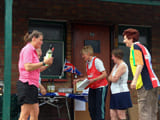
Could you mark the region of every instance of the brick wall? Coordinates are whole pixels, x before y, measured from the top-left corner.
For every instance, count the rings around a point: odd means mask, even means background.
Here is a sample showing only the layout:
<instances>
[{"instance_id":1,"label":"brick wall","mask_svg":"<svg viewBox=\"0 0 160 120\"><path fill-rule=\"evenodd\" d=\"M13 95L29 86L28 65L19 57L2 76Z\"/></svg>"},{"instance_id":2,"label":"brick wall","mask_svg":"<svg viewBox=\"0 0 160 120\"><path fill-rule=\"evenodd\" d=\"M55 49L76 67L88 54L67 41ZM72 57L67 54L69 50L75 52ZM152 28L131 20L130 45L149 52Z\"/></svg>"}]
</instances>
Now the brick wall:
<instances>
[{"instance_id":1,"label":"brick wall","mask_svg":"<svg viewBox=\"0 0 160 120\"><path fill-rule=\"evenodd\" d=\"M160 59L160 54L159 53L160 49L159 44L160 46L160 39L159 26L158 27L155 23L155 25L153 25L152 30L152 50L151 48L152 52L152 58L153 68L155 71L158 77L159 79L160 77L160 61L159 63Z\"/></svg>"},{"instance_id":2,"label":"brick wall","mask_svg":"<svg viewBox=\"0 0 160 120\"><path fill-rule=\"evenodd\" d=\"M55 0L51 0L43 1L39 2L38 0L34 1L28 0L14 0L13 3L13 33L12 68L12 93L15 93L15 84L18 78L18 72L17 65L19 52L23 45L23 36L28 30L28 22L30 18L49 20L67 20L67 39L66 43L67 49L66 53L69 60L72 61L72 38L71 23L77 21L86 22L90 23L91 22L99 23L118 24L141 25L147 25L152 26L152 50L153 62L153 66L159 78L160 76L160 71L159 69L160 63L158 62L159 56L158 52L160 48L158 43L159 35L159 30L160 22L159 24L160 16L160 12L159 14L160 6L152 6L124 4L108 2L100 2L97 0L93 1L93 0L84 1L80 0L75 1L73 0L68 1L64 0L59 1ZM4 1L1 1L0 7L1 11L0 14L0 25L2 29L0 29L0 44L1 42L0 51L1 51L0 58L0 79L3 79L4 56L4 30L3 32L4 24ZM67 86L71 87L71 82L69 79ZM68 74L68 79L70 78L71 74ZM56 83L62 85L63 83ZM67 85L64 82L64 86Z\"/></svg>"}]
</instances>

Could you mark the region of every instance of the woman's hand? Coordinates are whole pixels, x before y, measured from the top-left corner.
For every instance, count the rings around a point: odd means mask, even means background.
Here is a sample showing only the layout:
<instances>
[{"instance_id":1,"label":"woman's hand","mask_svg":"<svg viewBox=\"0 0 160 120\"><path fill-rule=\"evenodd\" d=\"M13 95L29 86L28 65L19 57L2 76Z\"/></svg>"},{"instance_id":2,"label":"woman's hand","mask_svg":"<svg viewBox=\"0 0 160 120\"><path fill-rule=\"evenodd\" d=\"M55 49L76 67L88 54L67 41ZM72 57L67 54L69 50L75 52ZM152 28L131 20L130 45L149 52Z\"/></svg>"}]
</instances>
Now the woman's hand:
<instances>
[{"instance_id":1,"label":"woman's hand","mask_svg":"<svg viewBox=\"0 0 160 120\"><path fill-rule=\"evenodd\" d=\"M48 65L51 65L53 63L53 59L55 58L51 57L52 58L46 58L48 59L44 58L44 63Z\"/></svg>"},{"instance_id":2,"label":"woman's hand","mask_svg":"<svg viewBox=\"0 0 160 120\"><path fill-rule=\"evenodd\" d=\"M73 82L74 86L77 82L81 81L79 77L78 79L74 79Z\"/></svg>"},{"instance_id":3,"label":"woman's hand","mask_svg":"<svg viewBox=\"0 0 160 120\"><path fill-rule=\"evenodd\" d=\"M40 91L42 95L45 95L47 92L43 85L41 84L39 84Z\"/></svg>"},{"instance_id":4,"label":"woman's hand","mask_svg":"<svg viewBox=\"0 0 160 120\"><path fill-rule=\"evenodd\" d=\"M73 82L73 84L76 84L77 82L85 80L85 78L77 78L79 79L74 79Z\"/></svg>"},{"instance_id":5,"label":"woman's hand","mask_svg":"<svg viewBox=\"0 0 160 120\"><path fill-rule=\"evenodd\" d=\"M90 79L89 82L90 84L96 81L96 79Z\"/></svg>"},{"instance_id":6,"label":"woman's hand","mask_svg":"<svg viewBox=\"0 0 160 120\"><path fill-rule=\"evenodd\" d=\"M40 89L41 94L44 95L47 93L46 89L44 88L42 89Z\"/></svg>"},{"instance_id":7,"label":"woman's hand","mask_svg":"<svg viewBox=\"0 0 160 120\"><path fill-rule=\"evenodd\" d=\"M133 80L130 85L131 90L132 89L136 89L136 81Z\"/></svg>"}]
</instances>

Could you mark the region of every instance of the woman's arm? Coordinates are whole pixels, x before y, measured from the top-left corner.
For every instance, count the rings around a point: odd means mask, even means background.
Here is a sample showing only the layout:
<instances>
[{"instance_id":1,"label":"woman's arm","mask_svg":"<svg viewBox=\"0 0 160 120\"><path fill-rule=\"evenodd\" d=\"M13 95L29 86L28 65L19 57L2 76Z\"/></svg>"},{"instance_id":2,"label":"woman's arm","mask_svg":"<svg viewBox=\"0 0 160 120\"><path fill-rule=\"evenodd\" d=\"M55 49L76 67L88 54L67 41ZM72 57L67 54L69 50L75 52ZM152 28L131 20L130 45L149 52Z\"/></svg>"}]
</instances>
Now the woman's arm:
<instances>
[{"instance_id":1,"label":"woman's arm","mask_svg":"<svg viewBox=\"0 0 160 120\"><path fill-rule=\"evenodd\" d=\"M114 67L113 67L111 72L108 78L109 81L111 81L113 76L112 76L114 68L115 68L115 64Z\"/></svg>"},{"instance_id":2,"label":"woman's arm","mask_svg":"<svg viewBox=\"0 0 160 120\"><path fill-rule=\"evenodd\" d=\"M83 77L81 77L73 80L73 84L76 84L77 82L85 80L87 77L85 76Z\"/></svg>"},{"instance_id":3,"label":"woman's arm","mask_svg":"<svg viewBox=\"0 0 160 120\"><path fill-rule=\"evenodd\" d=\"M25 70L28 71L32 71L37 69L42 67L42 68L45 69L48 67L45 68L45 66L44 68L41 66L43 66L45 64L52 64L53 62L53 57L50 58L46 59L45 58L43 62L35 63L28 63L24 64Z\"/></svg>"},{"instance_id":4,"label":"woman's arm","mask_svg":"<svg viewBox=\"0 0 160 120\"><path fill-rule=\"evenodd\" d=\"M43 67L43 62L38 62L40 63L28 63L24 64L25 70L28 71L32 71L37 69L41 67L42 65Z\"/></svg>"},{"instance_id":5,"label":"woman's arm","mask_svg":"<svg viewBox=\"0 0 160 120\"><path fill-rule=\"evenodd\" d=\"M137 81L139 76L142 71L143 67L143 65L137 65L136 71L130 86L132 89L136 89L136 87Z\"/></svg>"},{"instance_id":6,"label":"woman's arm","mask_svg":"<svg viewBox=\"0 0 160 120\"><path fill-rule=\"evenodd\" d=\"M106 71L102 71L102 74L96 78L92 79L90 79L90 83L92 83L96 81L101 80L106 77L107 77L107 75Z\"/></svg>"},{"instance_id":7,"label":"woman's arm","mask_svg":"<svg viewBox=\"0 0 160 120\"><path fill-rule=\"evenodd\" d=\"M126 66L123 64L119 65L118 67L115 75L110 77L109 80L112 82L117 82L122 75L126 72Z\"/></svg>"},{"instance_id":8,"label":"woman's arm","mask_svg":"<svg viewBox=\"0 0 160 120\"><path fill-rule=\"evenodd\" d=\"M49 66L50 65L46 66L41 66L40 68L40 72L42 72L48 68Z\"/></svg>"},{"instance_id":9,"label":"woman's arm","mask_svg":"<svg viewBox=\"0 0 160 120\"><path fill-rule=\"evenodd\" d=\"M95 77L95 81L97 81L103 79L107 77L107 75L106 71L102 71L102 74L96 78Z\"/></svg>"}]
</instances>

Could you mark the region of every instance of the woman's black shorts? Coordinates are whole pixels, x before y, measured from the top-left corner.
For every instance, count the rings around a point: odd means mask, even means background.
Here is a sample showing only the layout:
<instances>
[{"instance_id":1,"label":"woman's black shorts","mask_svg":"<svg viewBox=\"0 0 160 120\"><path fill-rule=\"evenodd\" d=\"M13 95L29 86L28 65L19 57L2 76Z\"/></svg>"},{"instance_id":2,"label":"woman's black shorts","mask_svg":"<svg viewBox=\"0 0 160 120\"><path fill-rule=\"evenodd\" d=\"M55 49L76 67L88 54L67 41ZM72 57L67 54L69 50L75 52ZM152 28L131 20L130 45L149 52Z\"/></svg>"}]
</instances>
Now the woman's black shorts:
<instances>
[{"instance_id":1,"label":"woman's black shorts","mask_svg":"<svg viewBox=\"0 0 160 120\"><path fill-rule=\"evenodd\" d=\"M17 90L18 102L20 105L27 104L31 104L38 103L38 88L36 86L32 85L28 85L28 82L24 83L19 80L17 82Z\"/></svg>"}]
</instances>

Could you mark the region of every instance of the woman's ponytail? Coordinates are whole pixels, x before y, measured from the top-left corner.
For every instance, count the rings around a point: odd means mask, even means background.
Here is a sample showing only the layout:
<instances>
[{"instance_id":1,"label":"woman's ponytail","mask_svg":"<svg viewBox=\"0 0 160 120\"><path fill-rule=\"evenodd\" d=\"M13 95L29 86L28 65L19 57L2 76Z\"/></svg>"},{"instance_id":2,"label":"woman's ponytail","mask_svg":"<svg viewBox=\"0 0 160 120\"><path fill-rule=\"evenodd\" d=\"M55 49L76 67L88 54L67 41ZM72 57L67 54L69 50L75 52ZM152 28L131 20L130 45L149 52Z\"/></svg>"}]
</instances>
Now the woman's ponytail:
<instances>
[{"instance_id":1,"label":"woman's ponytail","mask_svg":"<svg viewBox=\"0 0 160 120\"><path fill-rule=\"evenodd\" d=\"M25 43L31 42L33 37L38 38L41 34L43 36L42 32L36 31L38 30L33 30L31 34L28 33L28 32L24 35L24 39Z\"/></svg>"},{"instance_id":2,"label":"woman's ponytail","mask_svg":"<svg viewBox=\"0 0 160 120\"><path fill-rule=\"evenodd\" d=\"M27 43L29 42L29 33L27 32L24 36L24 42Z\"/></svg>"}]
</instances>

